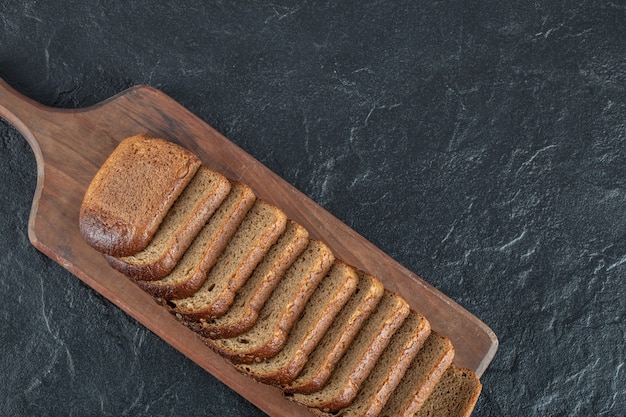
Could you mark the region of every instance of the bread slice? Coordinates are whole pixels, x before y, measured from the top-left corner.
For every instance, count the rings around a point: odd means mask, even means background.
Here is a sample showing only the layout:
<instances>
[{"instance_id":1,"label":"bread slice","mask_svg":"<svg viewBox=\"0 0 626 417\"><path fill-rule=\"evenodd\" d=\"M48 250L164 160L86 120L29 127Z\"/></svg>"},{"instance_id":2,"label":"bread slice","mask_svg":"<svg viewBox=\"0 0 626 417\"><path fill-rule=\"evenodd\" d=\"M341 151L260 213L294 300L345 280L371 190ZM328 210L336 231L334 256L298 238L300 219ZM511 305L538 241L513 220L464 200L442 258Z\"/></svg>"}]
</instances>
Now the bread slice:
<instances>
[{"instance_id":1,"label":"bread slice","mask_svg":"<svg viewBox=\"0 0 626 417\"><path fill-rule=\"evenodd\" d=\"M326 384L319 391L309 394L294 394L288 397L301 404L328 412L336 412L347 406L354 400L363 381L367 378L383 351L387 346L393 333L400 327L410 311L407 302L400 297L386 290L376 310L369 318L337 365Z\"/></svg>"},{"instance_id":2,"label":"bread slice","mask_svg":"<svg viewBox=\"0 0 626 417\"><path fill-rule=\"evenodd\" d=\"M400 383L393 392L380 414L381 417L412 417L420 408L446 370L451 365L454 355L454 350L450 340L432 331L424 345L413 360Z\"/></svg>"},{"instance_id":3,"label":"bread slice","mask_svg":"<svg viewBox=\"0 0 626 417\"><path fill-rule=\"evenodd\" d=\"M212 340L205 339L206 343L212 348L235 363L250 363L262 361L274 356L278 353L285 343L287 336L295 323L299 318L309 299L321 280L326 276L334 261L334 256L328 247L321 242L312 240L303 252L289 269L264 306L255 325L247 332L233 338Z\"/></svg>"},{"instance_id":4,"label":"bread slice","mask_svg":"<svg viewBox=\"0 0 626 417\"><path fill-rule=\"evenodd\" d=\"M197 157L180 146L162 139L153 138L145 134L140 134L123 140L107 159L91 181L81 205L79 216L79 227L84 240L91 246L100 252L115 256L127 256L137 253L148 245L171 206L194 176L201 163Z\"/></svg>"},{"instance_id":5,"label":"bread slice","mask_svg":"<svg viewBox=\"0 0 626 417\"><path fill-rule=\"evenodd\" d=\"M223 315L232 305L236 292L246 281L254 269L285 229L287 219L284 213L272 205L258 199L255 204L250 210L208 274L203 284L198 291L186 298L172 300L170 304L175 312L189 320L208 319Z\"/></svg>"},{"instance_id":6,"label":"bread slice","mask_svg":"<svg viewBox=\"0 0 626 417\"><path fill-rule=\"evenodd\" d=\"M289 334L284 346L276 356L259 363L237 365L239 370L253 377L260 382L273 385L284 385L294 380L304 365L310 352L315 348L331 324L338 311L345 305L356 289L358 281L357 273L353 268L340 261L336 260L328 275L321 282L309 300L301 316Z\"/></svg>"},{"instance_id":7,"label":"bread slice","mask_svg":"<svg viewBox=\"0 0 626 417\"><path fill-rule=\"evenodd\" d=\"M248 331L256 322L259 312L286 271L305 248L309 242L308 233L303 227L292 221L288 221L285 231L256 268L251 276L237 293L232 306L223 316L208 320L202 319L198 322L187 323L189 327L203 336L214 339L219 338L231 338Z\"/></svg>"},{"instance_id":8,"label":"bread slice","mask_svg":"<svg viewBox=\"0 0 626 417\"><path fill-rule=\"evenodd\" d=\"M414 417L470 417L482 389L482 385L475 373L467 369L459 368L452 364L446 371L420 409L415 413Z\"/></svg>"},{"instance_id":9,"label":"bread slice","mask_svg":"<svg viewBox=\"0 0 626 417\"><path fill-rule=\"evenodd\" d=\"M357 289L349 301L339 313L326 333L316 348L310 355L304 367L296 379L282 387L286 393L302 393L307 394L320 390L329 378L337 363L341 358L365 322L374 310L382 298L384 291L382 283L374 277L358 270L359 281Z\"/></svg>"},{"instance_id":10,"label":"bread slice","mask_svg":"<svg viewBox=\"0 0 626 417\"><path fill-rule=\"evenodd\" d=\"M198 234L175 268L161 280L151 281L136 280L137 284L143 289L158 298L165 301L176 298L181 298L189 296L197 291L205 281L207 273L213 266L221 253L243 220L250 208L254 205L256 198L254 194L248 186L238 183L233 183L229 194Z\"/></svg>"},{"instance_id":11,"label":"bread slice","mask_svg":"<svg viewBox=\"0 0 626 417\"><path fill-rule=\"evenodd\" d=\"M311 409L312 414L322 417L331 417L335 416L348 417L376 417L403 376L410 363L424 343L430 333L430 324L424 317L415 312L411 312L398 331L394 333L387 347L383 352L372 371L363 383L356 397L352 403L337 413L328 413L315 409Z\"/></svg>"},{"instance_id":12,"label":"bread slice","mask_svg":"<svg viewBox=\"0 0 626 417\"><path fill-rule=\"evenodd\" d=\"M105 256L111 266L128 276L135 279L148 280L159 280L171 272L200 230L229 193L231 186L229 181L223 176L201 165L193 178L168 212L153 238L146 248L133 255L122 257Z\"/></svg>"}]
</instances>

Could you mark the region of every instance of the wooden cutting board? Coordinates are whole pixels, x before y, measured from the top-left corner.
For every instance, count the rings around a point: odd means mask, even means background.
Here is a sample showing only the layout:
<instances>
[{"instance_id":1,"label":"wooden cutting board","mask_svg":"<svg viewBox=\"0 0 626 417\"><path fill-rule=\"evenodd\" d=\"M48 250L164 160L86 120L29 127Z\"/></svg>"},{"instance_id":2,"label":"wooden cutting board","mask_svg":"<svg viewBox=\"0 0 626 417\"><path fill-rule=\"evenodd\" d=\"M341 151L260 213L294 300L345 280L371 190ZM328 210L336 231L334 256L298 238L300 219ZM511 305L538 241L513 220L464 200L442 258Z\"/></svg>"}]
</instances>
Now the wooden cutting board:
<instances>
[{"instance_id":1,"label":"wooden cutting board","mask_svg":"<svg viewBox=\"0 0 626 417\"><path fill-rule=\"evenodd\" d=\"M16 127L31 145L37 161L38 181L27 232L33 245L187 356L272 417L311 416L305 408L283 398L277 389L260 384L238 373L224 360L204 345L196 335L178 322L149 296L121 274L113 270L101 256L83 242L78 227L78 212L85 190L99 167L123 138L143 132L178 143L198 155L207 166L231 178L249 184L259 197L283 209L288 216L308 229L311 236L328 244L338 258L379 278L387 288L402 295L414 309L427 317L435 330L451 339L456 349L455 364L474 370L480 376L496 353L498 342L492 330L474 316L446 296L400 265L376 247L165 94L151 87L140 86L129 89L97 105L85 109L65 110L43 106L21 95L0 79L0 115Z\"/></svg>"}]
</instances>

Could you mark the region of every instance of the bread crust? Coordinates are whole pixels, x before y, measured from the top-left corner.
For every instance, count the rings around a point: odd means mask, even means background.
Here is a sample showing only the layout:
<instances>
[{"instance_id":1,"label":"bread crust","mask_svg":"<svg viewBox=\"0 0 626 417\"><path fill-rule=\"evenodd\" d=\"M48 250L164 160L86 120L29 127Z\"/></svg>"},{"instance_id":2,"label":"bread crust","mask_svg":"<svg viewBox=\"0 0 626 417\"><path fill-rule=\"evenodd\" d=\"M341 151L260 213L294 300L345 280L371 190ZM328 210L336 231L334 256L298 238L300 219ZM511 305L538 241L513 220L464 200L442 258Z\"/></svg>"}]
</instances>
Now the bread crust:
<instances>
[{"instance_id":1,"label":"bread crust","mask_svg":"<svg viewBox=\"0 0 626 417\"><path fill-rule=\"evenodd\" d=\"M293 356L287 360L283 366L265 371L262 366L248 365L237 365L236 367L242 372L250 375L257 380L266 384L279 386L288 384L293 381L304 366L311 352L317 345L341 308L345 305L356 289L359 278L353 268L339 260L335 260L335 268L343 268L344 279L329 300L319 300L326 303L321 311L315 313L316 321L308 328L306 333L294 348ZM324 280L336 279L332 270ZM293 329L287 341L287 344L293 333ZM269 363L273 362L275 358L269 359ZM323 281L320 286L324 285ZM315 293L312 298L316 297Z\"/></svg>"},{"instance_id":2,"label":"bread crust","mask_svg":"<svg viewBox=\"0 0 626 417\"><path fill-rule=\"evenodd\" d=\"M371 365L360 367L351 375L343 390L333 399L316 407L328 412L336 412L350 404L357 395L362 382L371 371L381 353L384 349L382 341L378 345L375 349L368 350L361 361L362 365L366 363ZM387 341L400 325L394 326L390 324L381 334L380 339ZM394 317L393 321L402 316L408 314L408 304L405 311L398 311L398 315ZM384 343L385 347L388 344Z\"/></svg>"},{"instance_id":3,"label":"bread crust","mask_svg":"<svg viewBox=\"0 0 626 417\"><path fill-rule=\"evenodd\" d=\"M410 311L408 304L405 300L385 289L387 297L394 297L394 301L397 305L390 312L384 321L380 325L374 338L368 340L369 343L366 348L360 351L358 358L354 361L355 367L351 368L343 384L338 391L334 393L326 399L321 399L314 393L309 395L297 394L287 397L306 406L317 408L325 412L336 412L350 404L356 396L362 383L372 370L383 351L386 347L392 334L400 327Z\"/></svg>"},{"instance_id":4,"label":"bread crust","mask_svg":"<svg viewBox=\"0 0 626 417\"><path fill-rule=\"evenodd\" d=\"M410 315L410 319L406 319L403 324L404 329L400 329L393 337L397 335L401 338L396 339L394 349L388 352L394 339L380 357L371 373L361 386L358 394L352 403L341 410L341 416L346 417L374 417L378 416L385 403L404 375L404 373L429 335L431 330L430 323L422 316L412 311ZM320 417L333 417L333 413L326 412L313 408L309 408L313 414ZM399 332L405 332L401 336ZM372 381L372 375L376 375Z\"/></svg>"},{"instance_id":5,"label":"bread crust","mask_svg":"<svg viewBox=\"0 0 626 417\"><path fill-rule=\"evenodd\" d=\"M254 207L248 212L246 217L237 229L221 252L219 259L208 273L205 281L196 293L189 295L187 299L180 299L172 300L173 311L183 317L188 321L208 320L214 317L220 317L231 307L236 293L249 277L254 269L285 229L287 220L285 214L274 206L262 200L257 200ZM242 246L236 246L249 224L251 214L258 213L258 209L270 217L269 223L262 226L261 233L252 236L254 240ZM228 270L232 266L237 268Z\"/></svg>"},{"instance_id":6,"label":"bread crust","mask_svg":"<svg viewBox=\"0 0 626 417\"><path fill-rule=\"evenodd\" d=\"M248 348L245 343L241 343L234 339L246 338L247 332L235 338L213 340L204 338L205 343L214 350L236 364L257 362L275 356L284 345L290 331L304 309L307 302L318 284L329 271L335 259L333 254L321 241L311 241L309 245L320 247L319 258L307 275L300 280L298 289L281 311L270 336L266 339L262 345ZM236 347L228 345L227 340L233 340Z\"/></svg>"},{"instance_id":7,"label":"bread crust","mask_svg":"<svg viewBox=\"0 0 626 417\"><path fill-rule=\"evenodd\" d=\"M369 402L362 417L377 417L388 399L401 380L406 370L409 366L411 362L423 345L432 330L429 322L425 318L421 316L421 327L417 329L411 344L405 347L400 358L395 365L395 369L391 370L386 379L374 397ZM413 311L412 314L419 315Z\"/></svg>"},{"instance_id":8,"label":"bread crust","mask_svg":"<svg viewBox=\"0 0 626 417\"><path fill-rule=\"evenodd\" d=\"M204 337L212 339L231 338L244 333L254 326L260 311L283 276L285 272L306 247L309 241L306 229L292 221L288 221L287 228L293 230L294 235L287 244L286 248L278 245L282 243L281 239L275 244L276 248L270 249L270 254L275 250L277 251L268 270L264 274L246 299L240 298L244 296L238 293L233 304L244 303L243 307L234 311L232 307L224 316L211 320L202 319L197 322L190 322L186 323L191 329ZM255 270L254 274L259 272Z\"/></svg>"},{"instance_id":9,"label":"bread crust","mask_svg":"<svg viewBox=\"0 0 626 417\"><path fill-rule=\"evenodd\" d=\"M415 413L419 410L432 391L435 386L442 376L451 365L455 354L451 341L432 330L422 349L413 361L422 360L419 356L427 353L427 345L441 346L438 356L433 357L430 362L426 362L428 367L419 379L409 369L415 365L411 363L407 372L407 378L410 376L411 380L401 381L400 384L411 384L410 393L403 392L402 402L400 407L394 405L393 410L386 404L382 411L385 414L393 414L402 417L413 417Z\"/></svg>"},{"instance_id":10,"label":"bread crust","mask_svg":"<svg viewBox=\"0 0 626 417\"><path fill-rule=\"evenodd\" d=\"M358 270L359 279L368 284L367 292L362 302L349 318L340 336L334 345L324 358L318 369L310 377L304 378L301 374L296 380L282 386L283 391L288 394L300 393L303 394L310 394L320 390L329 378L336 364L341 358L353 340L364 323L374 310L380 301L384 292L384 288L381 282L377 278Z\"/></svg>"},{"instance_id":11,"label":"bread crust","mask_svg":"<svg viewBox=\"0 0 626 417\"><path fill-rule=\"evenodd\" d=\"M172 308L167 301L191 296L201 287L206 279L207 273L214 265L218 258L241 223L246 214L254 204L256 199L251 189L244 184L233 182L231 192L238 188L243 194L224 223L220 225L218 233L212 236L213 240L204 247L200 261L193 266L193 270L187 275L185 280L171 283L167 280L168 276L160 280L153 281L135 280L136 284L168 307ZM177 272L175 268L172 273Z\"/></svg>"},{"instance_id":12,"label":"bread crust","mask_svg":"<svg viewBox=\"0 0 626 417\"><path fill-rule=\"evenodd\" d=\"M199 158L182 147L163 139L150 137L146 134L139 134L123 140L107 159L91 181L80 208L79 217L79 228L85 242L100 252L115 256L126 256L134 254L145 248L149 243L167 212L202 164ZM128 194L128 189L132 189L133 193Z\"/></svg>"},{"instance_id":13,"label":"bread crust","mask_svg":"<svg viewBox=\"0 0 626 417\"><path fill-rule=\"evenodd\" d=\"M140 257L141 251L134 255L123 257L116 257L106 254L104 256L112 267L126 275L136 280L152 281L161 279L172 271L202 227L228 194L231 188L231 184L226 178L219 174L211 172L216 178L215 185L210 190L206 190L206 194L193 208L189 214L174 232L168 238L168 245L159 252L158 256L151 259L145 260ZM201 166L196 175L199 175L201 170L210 172L208 168ZM153 245L149 244L143 251L149 251ZM172 205L173 210L176 206L178 200ZM185 196L184 190L179 199ZM154 242L160 231L156 232ZM166 216L163 225L168 221Z\"/></svg>"}]
</instances>

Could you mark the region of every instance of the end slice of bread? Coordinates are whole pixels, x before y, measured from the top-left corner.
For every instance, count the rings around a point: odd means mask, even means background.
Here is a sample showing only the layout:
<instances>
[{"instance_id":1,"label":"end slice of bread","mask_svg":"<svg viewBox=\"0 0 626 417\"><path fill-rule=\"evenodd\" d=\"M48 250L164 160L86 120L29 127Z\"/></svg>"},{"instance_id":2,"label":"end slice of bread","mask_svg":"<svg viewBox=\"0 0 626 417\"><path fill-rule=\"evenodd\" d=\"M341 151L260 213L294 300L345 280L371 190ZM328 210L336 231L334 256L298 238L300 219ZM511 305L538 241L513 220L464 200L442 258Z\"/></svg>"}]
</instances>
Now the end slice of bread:
<instances>
[{"instance_id":1,"label":"end slice of bread","mask_svg":"<svg viewBox=\"0 0 626 417\"><path fill-rule=\"evenodd\" d=\"M331 324L338 311L345 305L356 289L358 281L358 276L353 268L342 262L336 260L328 275L321 282L307 303L302 315L289 334L285 345L276 356L258 363L238 365L237 368L244 373L248 374L260 382L273 385L284 385L294 380L306 362L310 353L317 345Z\"/></svg>"},{"instance_id":2,"label":"end slice of bread","mask_svg":"<svg viewBox=\"0 0 626 417\"><path fill-rule=\"evenodd\" d=\"M377 417L389 397L404 375L411 362L430 334L430 323L422 316L415 312L411 312L400 328L393 335L389 344L383 352L372 371L363 383L356 397L352 403L338 413L327 413L317 409L311 409L312 414L322 417L332 417L338 415L342 417Z\"/></svg>"},{"instance_id":3,"label":"end slice of bread","mask_svg":"<svg viewBox=\"0 0 626 417\"><path fill-rule=\"evenodd\" d=\"M175 144L165 140L151 137L145 134L140 134L125 139L120 143L94 176L86 192L80 208L79 219L79 227L84 240L92 247L100 252L115 256L128 256L143 250L150 242L171 206L194 176L201 164L200 159L189 151Z\"/></svg>"},{"instance_id":4,"label":"end slice of bread","mask_svg":"<svg viewBox=\"0 0 626 417\"><path fill-rule=\"evenodd\" d=\"M322 279L326 276L334 261L334 256L328 247L321 242L312 240L303 252L289 269L264 306L255 325L247 332L233 338L212 340L204 339L208 346L235 363L254 363L273 357L281 350L294 324L298 320L308 301Z\"/></svg>"},{"instance_id":5,"label":"end slice of bread","mask_svg":"<svg viewBox=\"0 0 626 417\"><path fill-rule=\"evenodd\" d=\"M422 406L432 391L435 385L450 366L454 357L454 349L450 340L432 331L423 347L414 358L402 379L390 397L380 414L381 417L412 417Z\"/></svg>"},{"instance_id":6,"label":"end slice of bread","mask_svg":"<svg viewBox=\"0 0 626 417\"><path fill-rule=\"evenodd\" d=\"M470 417L482 389L482 386L476 374L470 370L457 367L454 365L448 368L435 387L421 408L415 413L414 417Z\"/></svg>"},{"instance_id":7,"label":"end slice of bread","mask_svg":"<svg viewBox=\"0 0 626 417\"><path fill-rule=\"evenodd\" d=\"M256 198L250 187L240 183L233 183L229 194L201 230L174 269L162 279L153 281L134 280L140 287L155 297L166 301L171 299L188 297L197 291L205 281L207 272L211 269L250 209L254 205Z\"/></svg>"},{"instance_id":8,"label":"end slice of bread","mask_svg":"<svg viewBox=\"0 0 626 417\"><path fill-rule=\"evenodd\" d=\"M376 310L369 318L337 365L326 384L319 391L309 394L296 394L287 397L301 404L328 412L336 412L349 405L355 398L362 383L368 376L393 335L401 325L410 312L407 302L397 295L385 290L383 297Z\"/></svg>"},{"instance_id":9,"label":"end slice of bread","mask_svg":"<svg viewBox=\"0 0 626 417\"><path fill-rule=\"evenodd\" d=\"M232 305L236 291L243 285L259 262L282 233L286 225L286 215L274 206L258 199L255 204L246 215L243 221L226 246L215 264L208 273L203 285L197 291L187 298L171 300L170 305L174 306L172 310L190 320L207 319L223 315Z\"/></svg>"},{"instance_id":10,"label":"end slice of bread","mask_svg":"<svg viewBox=\"0 0 626 417\"><path fill-rule=\"evenodd\" d=\"M336 365L360 330L364 323L375 309L384 294L384 288L381 282L374 277L358 270L359 281L357 289L349 301L339 313L316 348L310 355L304 367L296 379L282 387L286 393L301 393L306 394L318 391L327 381Z\"/></svg>"},{"instance_id":11,"label":"end slice of bread","mask_svg":"<svg viewBox=\"0 0 626 417\"><path fill-rule=\"evenodd\" d=\"M146 280L158 280L170 273L188 248L198 233L229 193L231 186L230 182L223 176L201 165L193 178L168 212L148 246L136 254L124 257L105 256L111 266L128 276L135 279Z\"/></svg>"},{"instance_id":12,"label":"end slice of bread","mask_svg":"<svg viewBox=\"0 0 626 417\"><path fill-rule=\"evenodd\" d=\"M285 231L255 269L252 275L237 293L232 306L224 315L209 320L203 319L197 322L187 322L188 327L205 337L213 339L234 337L246 332L256 323L259 312L288 269L309 243L308 232L303 227L292 221L288 221Z\"/></svg>"}]
</instances>

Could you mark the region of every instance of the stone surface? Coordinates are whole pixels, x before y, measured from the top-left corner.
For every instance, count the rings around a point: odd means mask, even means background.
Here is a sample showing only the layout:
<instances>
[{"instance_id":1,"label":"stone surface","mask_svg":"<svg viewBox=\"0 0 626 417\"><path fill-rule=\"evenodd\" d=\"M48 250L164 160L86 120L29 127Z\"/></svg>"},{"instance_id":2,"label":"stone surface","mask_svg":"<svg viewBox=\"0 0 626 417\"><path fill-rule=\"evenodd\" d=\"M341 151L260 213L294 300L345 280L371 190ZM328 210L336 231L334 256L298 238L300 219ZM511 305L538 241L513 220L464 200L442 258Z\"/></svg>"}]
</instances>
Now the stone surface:
<instances>
[{"instance_id":1,"label":"stone surface","mask_svg":"<svg viewBox=\"0 0 626 417\"><path fill-rule=\"evenodd\" d=\"M387 2L383 1L274 3L181 1L177 2L41 2L0 0L0 76L20 91L44 104L70 108L91 105L135 84L149 84L163 90L399 261L471 311L493 328L500 340L500 350L481 380L485 386L474 416L626 416L626 25L626 6L619 2ZM0 122L0 234L0 415L132 415L136 416L197 415L261 416L256 409L43 255L28 243L27 222L36 180L35 158L23 138L4 121Z\"/></svg>"}]
</instances>

